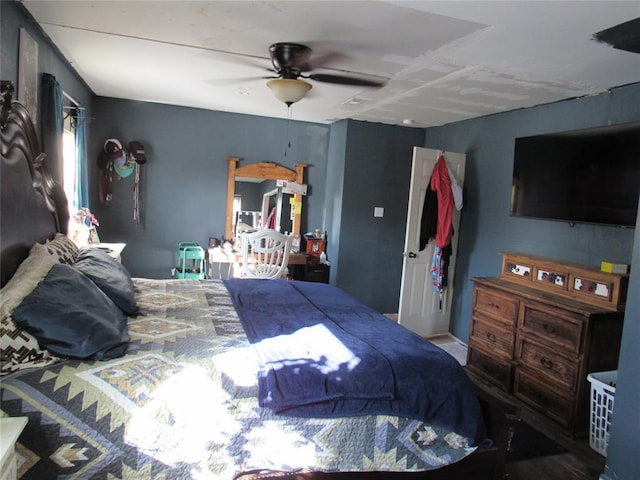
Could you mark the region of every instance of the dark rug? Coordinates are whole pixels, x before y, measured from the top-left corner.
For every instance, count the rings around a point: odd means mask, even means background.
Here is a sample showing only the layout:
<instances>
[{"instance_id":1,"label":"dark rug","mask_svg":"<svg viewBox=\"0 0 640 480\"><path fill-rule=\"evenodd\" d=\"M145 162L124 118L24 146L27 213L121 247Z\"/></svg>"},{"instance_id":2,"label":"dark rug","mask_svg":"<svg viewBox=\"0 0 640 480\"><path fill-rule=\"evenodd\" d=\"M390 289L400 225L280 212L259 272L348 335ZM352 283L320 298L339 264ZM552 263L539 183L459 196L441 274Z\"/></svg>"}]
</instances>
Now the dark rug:
<instances>
[{"instance_id":1,"label":"dark rug","mask_svg":"<svg viewBox=\"0 0 640 480\"><path fill-rule=\"evenodd\" d=\"M567 449L530 425L520 419L515 419L508 422L507 437L507 445L506 462L509 463L536 457L553 455L566 453Z\"/></svg>"},{"instance_id":2,"label":"dark rug","mask_svg":"<svg viewBox=\"0 0 640 480\"><path fill-rule=\"evenodd\" d=\"M477 389L478 395L485 416L485 420L489 419L488 433L505 452L505 461L509 463L536 457L566 453L567 449L522 419L520 413L520 408L505 400L499 399L482 389Z\"/></svg>"}]
</instances>

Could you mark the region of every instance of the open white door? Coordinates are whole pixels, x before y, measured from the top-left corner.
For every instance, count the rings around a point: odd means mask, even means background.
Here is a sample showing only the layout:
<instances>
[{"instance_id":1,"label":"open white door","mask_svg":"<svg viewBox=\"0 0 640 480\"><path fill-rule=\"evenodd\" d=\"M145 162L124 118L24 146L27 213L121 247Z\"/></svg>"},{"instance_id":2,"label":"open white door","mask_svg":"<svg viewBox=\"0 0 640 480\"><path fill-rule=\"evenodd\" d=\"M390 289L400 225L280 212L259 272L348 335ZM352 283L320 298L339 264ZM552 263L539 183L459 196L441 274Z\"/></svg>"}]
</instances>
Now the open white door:
<instances>
[{"instance_id":1,"label":"open white door","mask_svg":"<svg viewBox=\"0 0 640 480\"><path fill-rule=\"evenodd\" d=\"M460 211L454 209L453 222L454 233L451 240L453 253L450 259L448 274L448 285L441 294L432 290L431 264L435 240L430 241L423 251L419 251L420 230L422 213L427 189L434 166L442 151L414 146L404 251L403 269L398 316L399 323L423 337L449 332L450 311L459 233ZM463 186L466 158L464 154L448 152L444 154L449 169L453 172L459 186Z\"/></svg>"}]
</instances>

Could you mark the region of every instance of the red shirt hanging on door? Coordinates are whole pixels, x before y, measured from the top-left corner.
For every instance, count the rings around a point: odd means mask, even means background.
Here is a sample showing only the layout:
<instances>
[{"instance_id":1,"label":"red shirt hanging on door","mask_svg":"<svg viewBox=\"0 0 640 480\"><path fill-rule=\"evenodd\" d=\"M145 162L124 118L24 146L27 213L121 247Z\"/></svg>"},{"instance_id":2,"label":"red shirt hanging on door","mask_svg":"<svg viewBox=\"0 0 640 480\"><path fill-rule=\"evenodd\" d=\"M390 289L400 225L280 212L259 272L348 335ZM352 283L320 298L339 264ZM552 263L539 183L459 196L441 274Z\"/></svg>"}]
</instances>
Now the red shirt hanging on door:
<instances>
[{"instance_id":1,"label":"red shirt hanging on door","mask_svg":"<svg viewBox=\"0 0 640 480\"><path fill-rule=\"evenodd\" d=\"M446 162L444 156L441 154L437 161L432 174L430 182L430 187L437 193L438 207L438 212L436 236L436 246L441 247L445 247L450 243L452 232L452 222L454 205L450 179Z\"/></svg>"}]
</instances>

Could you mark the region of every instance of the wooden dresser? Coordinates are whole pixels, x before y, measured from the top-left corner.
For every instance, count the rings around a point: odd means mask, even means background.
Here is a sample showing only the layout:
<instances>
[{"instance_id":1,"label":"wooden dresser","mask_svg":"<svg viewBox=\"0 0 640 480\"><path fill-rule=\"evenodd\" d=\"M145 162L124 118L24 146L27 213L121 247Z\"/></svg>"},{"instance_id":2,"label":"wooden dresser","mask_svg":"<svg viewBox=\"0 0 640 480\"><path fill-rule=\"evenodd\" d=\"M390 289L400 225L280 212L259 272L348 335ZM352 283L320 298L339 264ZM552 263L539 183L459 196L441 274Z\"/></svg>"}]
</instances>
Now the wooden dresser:
<instances>
[{"instance_id":1,"label":"wooden dresser","mask_svg":"<svg viewBox=\"0 0 640 480\"><path fill-rule=\"evenodd\" d=\"M590 386L586 378L589 373L616 369L621 338L626 280L623 275L606 274L588 267L569 265L545 259L517 254L504 254L503 273L499 277L471 279L474 283L467 364L470 373L496 386L552 419L576 436L588 433ZM571 286L581 286L586 273L590 279L608 285L607 306L603 306L604 298L599 292L593 304L589 304L589 297L580 292L579 299L572 298ZM563 280L549 281L547 277L559 273L564 275ZM514 271L525 271L530 268L527 274L512 278ZM517 268L511 261L516 258Z\"/></svg>"}]
</instances>

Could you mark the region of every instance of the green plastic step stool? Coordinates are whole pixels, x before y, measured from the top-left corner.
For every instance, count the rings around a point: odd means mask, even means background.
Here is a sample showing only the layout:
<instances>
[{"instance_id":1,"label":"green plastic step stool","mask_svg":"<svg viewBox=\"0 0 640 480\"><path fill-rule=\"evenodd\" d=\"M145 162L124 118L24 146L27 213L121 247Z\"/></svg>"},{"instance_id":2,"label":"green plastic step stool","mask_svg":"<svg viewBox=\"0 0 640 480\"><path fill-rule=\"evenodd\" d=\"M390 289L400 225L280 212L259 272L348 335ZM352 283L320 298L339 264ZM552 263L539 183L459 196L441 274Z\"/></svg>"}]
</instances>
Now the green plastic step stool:
<instances>
[{"instance_id":1,"label":"green plastic step stool","mask_svg":"<svg viewBox=\"0 0 640 480\"><path fill-rule=\"evenodd\" d=\"M180 242L178 245L178 265L176 269L176 278L181 279L205 279L205 250L195 242Z\"/></svg>"}]
</instances>

